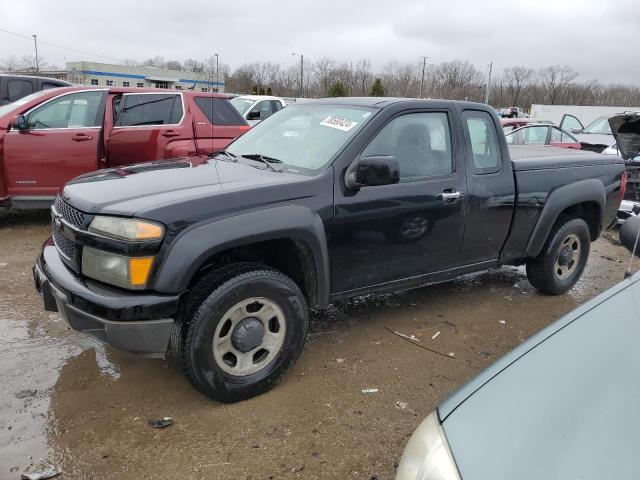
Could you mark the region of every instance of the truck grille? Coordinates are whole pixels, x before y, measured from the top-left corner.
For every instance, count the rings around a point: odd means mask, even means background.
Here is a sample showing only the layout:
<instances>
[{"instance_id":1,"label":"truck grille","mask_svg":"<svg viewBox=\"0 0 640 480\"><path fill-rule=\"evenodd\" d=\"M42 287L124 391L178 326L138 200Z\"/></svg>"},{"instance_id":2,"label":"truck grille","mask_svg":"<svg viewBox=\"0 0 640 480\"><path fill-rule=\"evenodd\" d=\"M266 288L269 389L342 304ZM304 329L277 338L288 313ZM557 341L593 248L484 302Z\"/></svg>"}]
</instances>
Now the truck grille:
<instances>
[{"instance_id":1,"label":"truck grille","mask_svg":"<svg viewBox=\"0 0 640 480\"><path fill-rule=\"evenodd\" d=\"M54 242L59 252L70 261L74 259L75 250L74 243L64 235L60 231L52 222L52 234Z\"/></svg>"},{"instance_id":2,"label":"truck grille","mask_svg":"<svg viewBox=\"0 0 640 480\"><path fill-rule=\"evenodd\" d=\"M86 215L82 212L76 209L63 200L60 196L57 196L54 203L54 208L62 217L66 221L70 224L76 227L80 227L84 225Z\"/></svg>"}]
</instances>

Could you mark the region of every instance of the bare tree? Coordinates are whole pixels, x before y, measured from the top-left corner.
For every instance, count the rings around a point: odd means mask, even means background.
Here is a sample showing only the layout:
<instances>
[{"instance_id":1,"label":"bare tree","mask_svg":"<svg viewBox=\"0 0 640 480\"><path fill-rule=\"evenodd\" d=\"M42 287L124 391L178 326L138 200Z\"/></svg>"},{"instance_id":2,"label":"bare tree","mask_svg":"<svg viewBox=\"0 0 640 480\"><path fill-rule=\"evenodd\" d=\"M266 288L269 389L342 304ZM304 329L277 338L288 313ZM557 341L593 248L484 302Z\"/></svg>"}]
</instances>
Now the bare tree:
<instances>
[{"instance_id":1,"label":"bare tree","mask_svg":"<svg viewBox=\"0 0 640 480\"><path fill-rule=\"evenodd\" d=\"M440 98L461 99L465 99L481 101L483 96L484 76L472 65L469 62L456 60L455 61L442 63L436 66L433 73L433 80L435 92Z\"/></svg>"},{"instance_id":2,"label":"bare tree","mask_svg":"<svg viewBox=\"0 0 640 480\"><path fill-rule=\"evenodd\" d=\"M534 78L534 71L531 69L524 66L515 66L513 67L504 69L503 74L503 84L506 91L505 92L510 98L510 105L515 106L520 106L519 102L522 100L521 95L525 89L529 88Z\"/></svg>"},{"instance_id":3,"label":"bare tree","mask_svg":"<svg viewBox=\"0 0 640 480\"><path fill-rule=\"evenodd\" d=\"M183 68L187 71L193 72L200 73L204 72L205 68L206 67L204 62L201 62L197 60L189 58L183 62Z\"/></svg>"},{"instance_id":4,"label":"bare tree","mask_svg":"<svg viewBox=\"0 0 640 480\"><path fill-rule=\"evenodd\" d=\"M359 90L358 94L364 96L366 95L372 78L371 65L369 60L364 59L357 62L355 69L355 77L354 79L358 86Z\"/></svg>"},{"instance_id":5,"label":"bare tree","mask_svg":"<svg viewBox=\"0 0 640 480\"><path fill-rule=\"evenodd\" d=\"M388 63L383 69L382 79L388 89L390 95L404 97L410 97L417 84L417 75L416 66L411 63L405 63L394 60Z\"/></svg>"},{"instance_id":6,"label":"bare tree","mask_svg":"<svg viewBox=\"0 0 640 480\"><path fill-rule=\"evenodd\" d=\"M170 70L174 70L178 71L183 70L183 66L182 65L179 61L175 60L171 60L166 62L165 67L166 68Z\"/></svg>"},{"instance_id":7,"label":"bare tree","mask_svg":"<svg viewBox=\"0 0 640 480\"><path fill-rule=\"evenodd\" d=\"M147 66L159 68L165 68L166 63L163 57L159 55L155 55L157 56L144 60L142 63L143 66Z\"/></svg>"},{"instance_id":8,"label":"bare tree","mask_svg":"<svg viewBox=\"0 0 640 480\"><path fill-rule=\"evenodd\" d=\"M336 65L335 61L327 57L322 57L309 69L314 73L315 80L319 83L319 90L318 92L319 96L326 96L329 88L335 78L335 71Z\"/></svg>"},{"instance_id":9,"label":"bare tree","mask_svg":"<svg viewBox=\"0 0 640 480\"><path fill-rule=\"evenodd\" d=\"M566 65L553 65L539 70L539 78L543 89L544 89L546 101L552 105L555 104L560 92L567 89L568 85L579 75L573 69Z\"/></svg>"}]
</instances>

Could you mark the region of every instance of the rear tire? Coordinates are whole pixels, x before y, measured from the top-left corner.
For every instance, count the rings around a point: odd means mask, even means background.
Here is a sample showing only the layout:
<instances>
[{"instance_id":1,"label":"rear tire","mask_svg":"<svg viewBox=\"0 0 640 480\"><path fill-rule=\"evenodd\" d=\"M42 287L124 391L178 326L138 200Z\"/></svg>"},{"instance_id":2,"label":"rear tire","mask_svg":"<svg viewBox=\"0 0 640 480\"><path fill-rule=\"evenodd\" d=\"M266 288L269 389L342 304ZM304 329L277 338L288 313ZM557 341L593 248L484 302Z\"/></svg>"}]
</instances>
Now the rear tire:
<instances>
[{"instance_id":1,"label":"rear tire","mask_svg":"<svg viewBox=\"0 0 640 480\"><path fill-rule=\"evenodd\" d=\"M198 390L210 398L223 402L234 402L250 398L267 391L286 370L293 364L303 349L308 323L308 312L305 299L299 288L290 278L278 271L255 264L229 270L222 274L217 271L204 278L192 291L178 315L172 336L171 349L186 376Z\"/></svg>"},{"instance_id":2,"label":"rear tire","mask_svg":"<svg viewBox=\"0 0 640 480\"><path fill-rule=\"evenodd\" d=\"M573 287L580 277L586 265L590 249L590 233L588 225L583 219L572 217L561 217L556 223L552 229L545 245L537 257L528 261L526 265L527 276L530 283L539 290L547 294L558 295L564 293Z\"/></svg>"}]
</instances>

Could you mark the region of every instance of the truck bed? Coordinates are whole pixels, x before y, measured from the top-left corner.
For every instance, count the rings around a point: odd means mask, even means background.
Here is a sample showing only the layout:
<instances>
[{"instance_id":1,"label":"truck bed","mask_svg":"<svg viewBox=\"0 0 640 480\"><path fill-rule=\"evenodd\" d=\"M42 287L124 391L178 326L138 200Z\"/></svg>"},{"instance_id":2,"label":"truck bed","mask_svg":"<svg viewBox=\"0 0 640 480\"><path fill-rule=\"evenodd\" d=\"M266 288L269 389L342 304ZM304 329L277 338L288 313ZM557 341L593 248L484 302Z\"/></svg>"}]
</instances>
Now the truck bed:
<instances>
[{"instance_id":1,"label":"truck bed","mask_svg":"<svg viewBox=\"0 0 640 480\"><path fill-rule=\"evenodd\" d=\"M514 171L521 171L551 169L566 167L592 166L599 165L624 164L622 158L612 155L604 155L597 153L563 148L559 148L544 146L517 145L515 146L509 146L509 152L511 157Z\"/></svg>"}]
</instances>

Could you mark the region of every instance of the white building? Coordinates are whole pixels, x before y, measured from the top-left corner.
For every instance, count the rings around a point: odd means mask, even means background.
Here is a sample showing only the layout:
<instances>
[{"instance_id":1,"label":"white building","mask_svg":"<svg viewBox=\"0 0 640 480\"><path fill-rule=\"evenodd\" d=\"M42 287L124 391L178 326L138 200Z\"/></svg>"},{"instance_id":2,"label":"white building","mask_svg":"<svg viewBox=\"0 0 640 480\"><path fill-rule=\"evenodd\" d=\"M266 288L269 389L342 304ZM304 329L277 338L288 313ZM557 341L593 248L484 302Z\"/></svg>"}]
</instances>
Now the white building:
<instances>
[{"instance_id":1,"label":"white building","mask_svg":"<svg viewBox=\"0 0 640 480\"><path fill-rule=\"evenodd\" d=\"M89 62L68 62L66 66L67 72L67 80L74 83L90 86L110 86L176 89L189 89L201 91L211 91L224 92L224 79L217 81L208 74L175 70L169 70L153 67L128 66Z\"/></svg>"}]
</instances>

